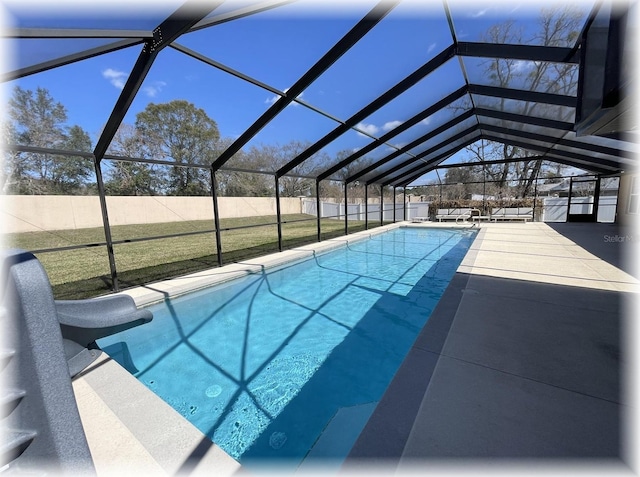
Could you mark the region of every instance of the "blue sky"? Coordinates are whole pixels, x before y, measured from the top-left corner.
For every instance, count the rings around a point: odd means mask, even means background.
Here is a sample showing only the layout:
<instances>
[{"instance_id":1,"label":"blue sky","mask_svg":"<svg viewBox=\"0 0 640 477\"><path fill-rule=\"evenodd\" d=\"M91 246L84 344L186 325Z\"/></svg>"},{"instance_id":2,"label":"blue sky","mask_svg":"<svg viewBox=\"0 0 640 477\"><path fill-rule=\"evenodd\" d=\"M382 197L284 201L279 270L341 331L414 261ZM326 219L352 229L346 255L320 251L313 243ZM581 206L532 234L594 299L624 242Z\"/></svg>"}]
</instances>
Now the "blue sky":
<instances>
[{"instance_id":1,"label":"blue sky","mask_svg":"<svg viewBox=\"0 0 640 477\"><path fill-rule=\"evenodd\" d=\"M343 3L326 2L322 4L301 1L266 12L185 35L178 40L180 44L280 90L286 90L372 8L375 1L362 0ZM432 1L404 1L302 94L301 99L344 121L452 43L442 3ZM161 103L184 98L204 110L217 122L222 137L236 138L268 108L275 98L273 93L231 76L167 47L159 55L125 118L126 123L134 123L136 114L150 102ZM141 49L136 46L6 83L6 96L14 84L26 89L45 88L68 110L69 124L81 125L96 141ZM8 20L14 18L14 25L28 27L56 26L149 29L177 6L178 2L127 2L116 0L107 4L58 1L54 11L48 3L36 3L31 0L4 0ZM362 122L361 129L375 136L381 135L464 84L457 58ZM512 18L525 33L530 30L542 4L538 2L463 2L449 1L459 41L476 41L492 25ZM248 144L283 144L292 140L315 141L337 126L336 122L318 115L299 105L291 105ZM74 44L66 40L20 40L28 45L13 50L16 65L35 63L52 55L43 45L49 44L63 50ZM352 131L326 149L330 155L341 149L356 149L365 146L371 139ZM216 13L222 13L244 5L236 1L223 4ZM427 120L421 129L416 126L413 137L428 130ZM592 6L584 1L576 3L587 12ZM83 40L81 50L95 40ZM7 63L5 71L12 69Z\"/></svg>"}]
</instances>

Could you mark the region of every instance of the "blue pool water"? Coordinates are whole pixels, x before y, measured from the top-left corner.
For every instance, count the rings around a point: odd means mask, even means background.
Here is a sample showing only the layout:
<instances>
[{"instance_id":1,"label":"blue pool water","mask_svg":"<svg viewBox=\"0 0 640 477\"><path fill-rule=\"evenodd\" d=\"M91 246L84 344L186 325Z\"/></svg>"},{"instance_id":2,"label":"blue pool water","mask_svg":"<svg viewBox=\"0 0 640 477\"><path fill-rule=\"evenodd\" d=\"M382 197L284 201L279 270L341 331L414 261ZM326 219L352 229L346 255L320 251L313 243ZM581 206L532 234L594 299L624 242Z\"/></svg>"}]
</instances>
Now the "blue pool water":
<instances>
[{"instance_id":1,"label":"blue pool water","mask_svg":"<svg viewBox=\"0 0 640 477\"><path fill-rule=\"evenodd\" d=\"M150 307L154 315L152 323L100 340L98 345L233 457L245 464L267 460L300 463L335 416L344 415L344 409L374 408L448 284L476 234L468 230L399 228L315 257L184 296ZM350 443L337 451L333 458L343 458L349 450ZM354 439L364 423L356 424Z\"/></svg>"}]
</instances>

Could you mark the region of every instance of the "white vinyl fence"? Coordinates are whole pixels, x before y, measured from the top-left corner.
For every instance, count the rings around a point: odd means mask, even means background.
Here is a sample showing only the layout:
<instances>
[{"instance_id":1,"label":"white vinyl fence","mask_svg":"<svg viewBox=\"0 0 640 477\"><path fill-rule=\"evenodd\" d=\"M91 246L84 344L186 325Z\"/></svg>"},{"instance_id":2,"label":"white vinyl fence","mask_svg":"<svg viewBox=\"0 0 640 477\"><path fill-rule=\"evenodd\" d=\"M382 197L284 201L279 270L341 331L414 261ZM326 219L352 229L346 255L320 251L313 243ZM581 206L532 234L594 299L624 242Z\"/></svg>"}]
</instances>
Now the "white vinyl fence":
<instances>
[{"instance_id":1,"label":"white vinyl fence","mask_svg":"<svg viewBox=\"0 0 640 477\"><path fill-rule=\"evenodd\" d=\"M568 211L568 198L544 198L543 203L543 222L566 222ZM609 223L613 223L615 219L617 201L617 197L613 196L603 196L599 198L599 205L597 219L598 222ZM593 204L593 197L580 197L572 199L571 210L571 214L587 214L592 212Z\"/></svg>"},{"instance_id":2,"label":"white vinyl fence","mask_svg":"<svg viewBox=\"0 0 640 477\"><path fill-rule=\"evenodd\" d=\"M543 198L543 211L542 222L565 222L567 218L568 198ZM611 223L615 220L617 197L613 196L601 196L599 200L598 222ZM429 217L430 204L426 202L406 202L407 221L416 217ZM321 201L321 207L322 217L344 220L344 204ZM593 197L581 197L572 199L571 212L575 214L585 214L591 212ZM349 220L364 220L365 204L348 204ZM303 203L303 213L316 216L316 201L305 199ZM368 209L369 221L380 220L379 204L369 204ZM384 204L384 220L393 221L393 204ZM404 204L396 203L396 221L404 220Z\"/></svg>"},{"instance_id":3,"label":"white vinyl fence","mask_svg":"<svg viewBox=\"0 0 640 477\"><path fill-rule=\"evenodd\" d=\"M380 221L380 204L368 204L368 208L363 204L347 204L348 220L359 221L365 221L365 213L369 221ZM344 204L340 203L323 201L320 203L321 211L321 217L339 220L344 220L345 210ZM302 213L317 216L317 206L315 200L310 200L304 199L302 206ZM422 208L412 207L408 207L407 216L410 218L416 216L428 214L428 203L422 203ZM394 217L393 203L384 203L383 221L393 221ZM404 220L404 204L400 203L395 203L395 220L400 221ZM407 206L410 206L416 203L407 203Z\"/></svg>"}]
</instances>

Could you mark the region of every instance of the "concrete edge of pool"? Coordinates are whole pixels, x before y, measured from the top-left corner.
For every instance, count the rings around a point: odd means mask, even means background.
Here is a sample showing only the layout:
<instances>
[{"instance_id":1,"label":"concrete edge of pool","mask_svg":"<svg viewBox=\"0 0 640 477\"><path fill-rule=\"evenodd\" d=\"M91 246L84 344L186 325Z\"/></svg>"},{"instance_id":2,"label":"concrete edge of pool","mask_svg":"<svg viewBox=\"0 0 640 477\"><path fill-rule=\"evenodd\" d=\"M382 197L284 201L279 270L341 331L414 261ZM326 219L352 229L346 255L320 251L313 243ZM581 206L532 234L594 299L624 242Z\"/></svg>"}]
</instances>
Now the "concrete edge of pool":
<instances>
[{"instance_id":1,"label":"concrete edge of pool","mask_svg":"<svg viewBox=\"0 0 640 477\"><path fill-rule=\"evenodd\" d=\"M422 332L393 380L354 447L343 470L361 475L382 472L396 473L412 469L411 464L435 456L421 453L424 448L434 452L433 442L424 441L432 433L424 430L435 422L448 437L442 444L451 446L429 463L433 471L461 461L449 451L459 448L480 453L466 463L480 462L486 468L487 458L503 457L494 445L517 443L519 429L507 429L506 434L497 433L487 441L471 440L462 422L448 420L442 406L466 410L477 395L463 391L475 376L468 370L482 370L486 382L476 382L480 403L495 411L494 398L505 399L497 390L496 376L508 377L508 385L535 387L532 397L542 412L559 411L572 416L571 423L565 418L543 420L539 426L556 439L569 429L572 445L591 444L620 429L611 419L603 421L605 425L587 432L573 423L592 420L597 414L622 416L624 404L597 396L551 384L473 362L488 356L464 357L456 355L487 339L512 340L514 335L476 337L483 329L469 328L469 316L482 315L480 326L492 329L495 311L525 300L532 305L524 308L523 320L536 315L538 306L546 311L557 308L559 319L577 319L563 295L567 290L585 299L584 309L596 317L613 313L584 290L597 290L598 298L638 291L638 281L588 252L570 238L541 223L515 224L481 224L479 233L438 305L428 324L443 319L441 333L428 344ZM116 363L105 358L74 382L79 408L99 476L128 474L171 475L178 473L193 475L231 475L247 471ZM451 224L411 224L404 222L265 257L242 264L228 265L229 269L195 274L191 286L196 289L213 284L214 274L221 281L304 258L316 252L322 252L399 226L452 228ZM146 304L186 292L188 279L177 279L175 289L164 283L129 291L139 304ZM567 378L571 385L584 386L586 381L593 382L597 393L597 383L611 374L611 368L589 369L581 376ZM556 351L550 343L517 343L528 350L542 348L541 360L549 367ZM503 401L497 412L507 411L525 418L532 412L513 403ZM620 469L619 459L590 459L591 470L604 461L608 474ZM487 432L494 424L484 421L475 424L477 432ZM545 449L543 436L527 444ZM547 287L553 294L543 298L536 287ZM486 279L507 286L490 290ZM513 357L507 353L498 365L508 366ZM524 294L523 284L533 285L535 293ZM534 332L540 331L535 324L520 322ZM552 267L553 273L541 274L540 267ZM438 379L425 378L425 370L430 370ZM594 332L589 321L581 333ZM496 358L497 350L487 349L489 357ZM429 348L439 340L440 350ZM522 362L532 369L537 363ZM449 388L441 381L449 377ZM539 469L545 461L536 460ZM524 458L519 465L532 462ZM509 465L515 461L500 461Z\"/></svg>"},{"instance_id":2,"label":"concrete edge of pool","mask_svg":"<svg viewBox=\"0 0 640 477\"><path fill-rule=\"evenodd\" d=\"M73 386L86 435L99 476L131 474L156 475L172 475L180 473L192 475L210 475L213 467L216 475L231 475L239 471L241 466L172 408L149 390L116 362L103 353L99 360L73 380ZM368 230L237 263L135 288L121 292L133 297L138 306L145 306L179 295L308 258L318 253L324 253L402 226L410 227L469 228L471 224L457 225L448 224L399 222Z\"/></svg>"}]
</instances>

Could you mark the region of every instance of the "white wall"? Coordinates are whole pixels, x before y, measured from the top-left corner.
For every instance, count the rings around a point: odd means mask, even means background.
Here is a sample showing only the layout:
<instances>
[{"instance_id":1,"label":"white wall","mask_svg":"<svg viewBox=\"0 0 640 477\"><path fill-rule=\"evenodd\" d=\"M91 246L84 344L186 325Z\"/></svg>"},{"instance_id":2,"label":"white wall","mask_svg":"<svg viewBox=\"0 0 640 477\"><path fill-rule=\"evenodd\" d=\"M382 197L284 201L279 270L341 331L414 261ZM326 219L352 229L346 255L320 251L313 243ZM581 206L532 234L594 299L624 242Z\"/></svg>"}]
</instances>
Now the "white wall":
<instances>
[{"instance_id":1,"label":"white wall","mask_svg":"<svg viewBox=\"0 0 640 477\"><path fill-rule=\"evenodd\" d=\"M0 217L3 233L29 232L34 231L77 229L103 226L99 198L95 196L3 196L1 203ZM211 197L173 197L147 196L141 197L114 196L106 198L110 225L120 225L198 220L213 220L213 203ZM231 197L218 197L220 218L276 215L275 198ZM294 214L301 213L301 198L281 198L281 214Z\"/></svg>"}]
</instances>

